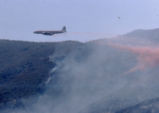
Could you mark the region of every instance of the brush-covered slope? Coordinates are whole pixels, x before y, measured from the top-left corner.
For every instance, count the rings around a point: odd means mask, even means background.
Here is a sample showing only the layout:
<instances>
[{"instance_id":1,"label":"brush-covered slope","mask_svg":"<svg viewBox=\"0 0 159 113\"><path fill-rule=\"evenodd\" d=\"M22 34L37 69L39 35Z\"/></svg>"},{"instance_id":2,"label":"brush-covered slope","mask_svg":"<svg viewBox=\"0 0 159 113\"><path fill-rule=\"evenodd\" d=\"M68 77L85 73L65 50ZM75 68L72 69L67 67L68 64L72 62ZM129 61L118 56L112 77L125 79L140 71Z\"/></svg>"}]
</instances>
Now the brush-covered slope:
<instances>
[{"instance_id":1,"label":"brush-covered slope","mask_svg":"<svg viewBox=\"0 0 159 113\"><path fill-rule=\"evenodd\" d=\"M25 98L34 95L38 94L42 92L43 92L45 85L45 81L48 79L50 70L55 66L57 65L54 61L50 61L50 55L55 54L58 56L62 50L63 55L66 55L73 50L74 46L78 45L79 43L70 41L57 44L58 43L40 43L26 42L14 41L0 40L0 108L5 106L9 103L10 104L16 104L16 101L21 98Z\"/></svg>"},{"instance_id":2,"label":"brush-covered slope","mask_svg":"<svg viewBox=\"0 0 159 113\"><path fill-rule=\"evenodd\" d=\"M158 70L159 66L159 53L157 43L158 43L157 36L158 30L153 30L149 31L143 31L140 33L135 33L141 31L136 31L122 37L93 41L84 43L69 41L57 43L40 43L0 40L0 109L5 108L3 113L77 113L125 113L129 112L144 113L138 111L144 110L149 111L152 105L156 111L158 106L159 82ZM148 34L145 36L140 34ZM140 39L136 38L138 37L143 37ZM139 109L141 105L143 109ZM150 38L154 37L154 34L156 38ZM142 106L147 106L146 108Z\"/></svg>"}]
</instances>

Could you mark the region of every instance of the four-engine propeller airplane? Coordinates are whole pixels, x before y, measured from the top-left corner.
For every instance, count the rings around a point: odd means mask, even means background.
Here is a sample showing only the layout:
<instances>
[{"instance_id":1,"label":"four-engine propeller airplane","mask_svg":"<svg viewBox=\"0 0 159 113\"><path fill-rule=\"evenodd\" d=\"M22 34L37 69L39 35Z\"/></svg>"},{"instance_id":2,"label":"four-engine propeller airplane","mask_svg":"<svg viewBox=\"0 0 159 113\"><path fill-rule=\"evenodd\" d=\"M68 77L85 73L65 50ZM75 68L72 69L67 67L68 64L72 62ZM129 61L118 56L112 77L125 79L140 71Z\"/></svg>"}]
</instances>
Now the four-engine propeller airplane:
<instances>
[{"instance_id":1,"label":"four-engine propeller airplane","mask_svg":"<svg viewBox=\"0 0 159 113\"><path fill-rule=\"evenodd\" d=\"M61 29L63 30L50 31L36 31L33 33L37 34L40 34L50 36L57 34L65 33L66 31L66 26L65 26Z\"/></svg>"}]
</instances>

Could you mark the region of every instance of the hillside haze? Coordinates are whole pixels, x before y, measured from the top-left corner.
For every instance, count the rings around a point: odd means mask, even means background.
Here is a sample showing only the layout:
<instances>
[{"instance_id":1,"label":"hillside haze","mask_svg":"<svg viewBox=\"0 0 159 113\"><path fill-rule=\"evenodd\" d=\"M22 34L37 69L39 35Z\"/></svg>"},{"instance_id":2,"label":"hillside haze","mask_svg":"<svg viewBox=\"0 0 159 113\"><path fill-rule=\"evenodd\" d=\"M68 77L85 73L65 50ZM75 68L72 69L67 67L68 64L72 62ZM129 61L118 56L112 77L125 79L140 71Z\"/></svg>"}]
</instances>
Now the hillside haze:
<instances>
[{"instance_id":1,"label":"hillside haze","mask_svg":"<svg viewBox=\"0 0 159 113\"><path fill-rule=\"evenodd\" d=\"M158 74L159 60L159 49L157 44L159 43L159 29L154 29L152 30L137 30L114 38L91 41L84 43L73 41L42 43L18 41L0 40L0 112L5 113L104 113L151 113L158 112L159 92L158 82L159 78Z\"/></svg>"}]
</instances>

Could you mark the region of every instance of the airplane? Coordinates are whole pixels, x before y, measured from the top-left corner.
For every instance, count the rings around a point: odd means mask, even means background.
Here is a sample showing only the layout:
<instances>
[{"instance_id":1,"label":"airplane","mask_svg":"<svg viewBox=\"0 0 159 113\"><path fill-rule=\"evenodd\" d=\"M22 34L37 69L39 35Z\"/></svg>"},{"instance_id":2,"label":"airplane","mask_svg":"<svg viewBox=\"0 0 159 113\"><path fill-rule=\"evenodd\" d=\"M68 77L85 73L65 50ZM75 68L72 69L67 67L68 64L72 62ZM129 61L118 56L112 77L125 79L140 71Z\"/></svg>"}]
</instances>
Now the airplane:
<instances>
[{"instance_id":1,"label":"airplane","mask_svg":"<svg viewBox=\"0 0 159 113\"><path fill-rule=\"evenodd\" d=\"M66 26L65 26L61 29L63 30L51 31L35 31L34 33L36 34L40 34L50 36L57 34L65 33L66 31Z\"/></svg>"}]
</instances>

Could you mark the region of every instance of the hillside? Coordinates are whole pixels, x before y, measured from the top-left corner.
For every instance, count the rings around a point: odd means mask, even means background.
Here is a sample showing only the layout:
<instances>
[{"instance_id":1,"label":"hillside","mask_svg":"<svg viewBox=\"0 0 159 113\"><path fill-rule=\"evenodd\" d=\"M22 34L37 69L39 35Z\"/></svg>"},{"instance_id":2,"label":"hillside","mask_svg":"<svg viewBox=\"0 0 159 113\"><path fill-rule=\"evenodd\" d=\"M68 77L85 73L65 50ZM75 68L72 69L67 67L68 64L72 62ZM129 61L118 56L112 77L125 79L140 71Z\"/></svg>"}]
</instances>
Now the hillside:
<instances>
[{"instance_id":1,"label":"hillside","mask_svg":"<svg viewBox=\"0 0 159 113\"><path fill-rule=\"evenodd\" d=\"M147 29L149 30L141 29L135 30L125 34L121 35L118 36L112 39L113 42L119 42L126 45L132 45L147 46L151 46L149 45L157 46L159 43L159 29L157 28L155 29Z\"/></svg>"},{"instance_id":2,"label":"hillside","mask_svg":"<svg viewBox=\"0 0 159 113\"><path fill-rule=\"evenodd\" d=\"M158 37L159 39L158 35L159 37L159 29L157 28L155 29L148 30L144 30L142 29L133 31L124 35L124 36L128 37L137 38L141 38L148 39L152 41L154 41L154 42L159 40Z\"/></svg>"},{"instance_id":3,"label":"hillside","mask_svg":"<svg viewBox=\"0 0 159 113\"><path fill-rule=\"evenodd\" d=\"M153 98L155 99L148 100L138 104L124 109L117 112L115 113L157 113L159 110L159 99L157 98Z\"/></svg>"},{"instance_id":4,"label":"hillside","mask_svg":"<svg viewBox=\"0 0 159 113\"><path fill-rule=\"evenodd\" d=\"M92 41L85 43L69 41L54 43L40 43L30 42L14 41L0 40L0 110L4 113L78 113L127 113L145 113L153 109L156 111L158 110L159 78L158 74L159 60L159 55L158 47L152 48L152 44L158 44L157 38L155 42L154 42L153 38L147 38L154 35L148 35L150 36L141 38L146 42L152 42L141 44L142 40L135 38L132 43L132 37L128 36L123 38L122 37ZM153 31L150 33L158 32L157 30ZM135 35L135 37L139 37L142 35ZM148 34L145 30L143 34Z\"/></svg>"},{"instance_id":5,"label":"hillside","mask_svg":"<svg viewBox=\"0 0 159 113\"><path fill-rule=\"evenodd\" d=\"M67 51L67 54L72 51L76 43L77 42L65 42L57 45L57 43L38 43L26 42L14 41L0 40L0 92L0 108L4 106L9 103L10 104L15 104L14 101L23 98L29 97L29 96L38 94L43 92L45 86L44 82L48 79L50 70L55 66L56 66L56 62L51 62L49 58L49 56L53 54L58 54L62 49L64 56ZM65 48L62 47L65 46Z\"/></svg>"}]
</instances>

